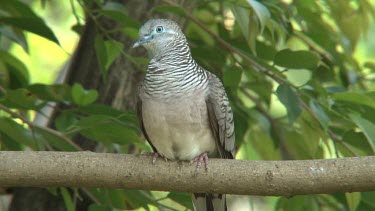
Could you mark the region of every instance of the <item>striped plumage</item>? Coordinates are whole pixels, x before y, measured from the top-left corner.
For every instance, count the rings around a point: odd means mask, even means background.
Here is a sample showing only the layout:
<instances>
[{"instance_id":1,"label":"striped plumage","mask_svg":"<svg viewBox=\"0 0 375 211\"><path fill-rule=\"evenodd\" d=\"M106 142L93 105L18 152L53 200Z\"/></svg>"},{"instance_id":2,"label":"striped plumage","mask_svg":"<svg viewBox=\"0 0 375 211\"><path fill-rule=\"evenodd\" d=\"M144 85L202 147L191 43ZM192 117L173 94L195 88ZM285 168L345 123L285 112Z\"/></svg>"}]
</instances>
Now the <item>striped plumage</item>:
<instances>
[{"instance_id":1,"label":"striped plumage","mask_svg":"<svg viewBox=\"0 0 375 211\"><path fill-rule=\"evenodd\" d=\"M194 160L199 157L198 164L208 157L216 157L233 159L235 154L233 116L225 90L221 82L216 76L200 67L192 57L187 41L179 26L175 22L164 19L152 19L145 23L141 28L139 32L141 39L135 43L134 47L142 45L147 49L151 57L147 73L140 87L137 111L143 133L155 152L168 159L175 160ZM225 194L212 194L198 193L193 195L194 210L226 210Z\"/></svg>"},{"instance_id":2,"label":"striped plumage","mask_svg":"<svg viewBox=\"0 0 375 211\"><path fill-rule=\"evenodd\" d=\"M203 89L206 84L208 76L206 71L201 68L193 59L191 56L189 48L186 41L175 42L173 45L168 46L167 51L156 55L150 62L148 66L148 72L144 79L143 85L145 92L150 92L149 94L153 96L165 96L170 97L170 95L179 95L182 93L188 92L195 88L196 89Z\"/></svg>"}]
</instances>

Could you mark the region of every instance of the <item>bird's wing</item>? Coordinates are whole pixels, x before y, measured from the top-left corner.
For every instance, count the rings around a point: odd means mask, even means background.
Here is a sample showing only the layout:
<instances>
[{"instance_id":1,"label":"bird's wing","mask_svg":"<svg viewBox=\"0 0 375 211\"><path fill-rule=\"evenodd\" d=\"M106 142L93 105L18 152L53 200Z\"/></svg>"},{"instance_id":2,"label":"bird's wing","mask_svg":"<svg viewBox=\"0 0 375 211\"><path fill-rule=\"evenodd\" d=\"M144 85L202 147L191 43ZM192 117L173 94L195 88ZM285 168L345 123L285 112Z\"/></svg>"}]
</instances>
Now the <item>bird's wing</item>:
<instances>
[{"instance_id":1,"label":"bird's wing","mask_svg":"<svg viewBox=\"0 0 375 211\"><path fill-rule=\"evenodd\" d=\"M136 110L139 124L142 132L144 136L152 148L154 152L157 152L155 147L153 145L145 129L143 120L142 107L142 101L138 95L137 99Z\"/></svg>"},{"instance_id":2,"label":"bird's wing","mask_svg":"<svg viewBox=\"0 0 375 211\"><path fill-rule=\"evenodd\" d=\"M235 144L234 123L232 110L230 106L228 98L223 85L218 77L213 74L209 73L209 80L208 85L209 87L207 96L206 101L208 112L208 116L210 124L211 129L213 132L220 155L222 158L226 158L233 159L235 156Z\"/></svg>"}]
</instances>

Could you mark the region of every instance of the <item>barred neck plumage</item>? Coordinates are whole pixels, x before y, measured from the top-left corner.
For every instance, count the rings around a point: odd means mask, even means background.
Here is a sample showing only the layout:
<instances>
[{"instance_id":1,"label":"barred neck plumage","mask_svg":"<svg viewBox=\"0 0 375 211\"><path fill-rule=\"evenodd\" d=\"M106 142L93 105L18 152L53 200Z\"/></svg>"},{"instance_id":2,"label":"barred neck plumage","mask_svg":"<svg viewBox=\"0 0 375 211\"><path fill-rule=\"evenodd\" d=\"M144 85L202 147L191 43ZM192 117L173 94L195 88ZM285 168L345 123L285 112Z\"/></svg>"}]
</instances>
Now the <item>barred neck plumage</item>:
<instances>
[{"instance_id":1,"label":"barred neck plumage","mask_svg":"<svg viewBox=\"0 0 375 211\"><path fill-rule=\"evenodd\" d=\"M144 89L148 95L162 97L179 96L184 95L198 89L203 89L207 84L208 73L203 68L198 65L192 57L190 50L185 37L181 39L175 39L175 41L169 43L162 52L158 53L151 60L148 66L148 73L147 73L143 83Z\"/></svg>"}]
</instances>

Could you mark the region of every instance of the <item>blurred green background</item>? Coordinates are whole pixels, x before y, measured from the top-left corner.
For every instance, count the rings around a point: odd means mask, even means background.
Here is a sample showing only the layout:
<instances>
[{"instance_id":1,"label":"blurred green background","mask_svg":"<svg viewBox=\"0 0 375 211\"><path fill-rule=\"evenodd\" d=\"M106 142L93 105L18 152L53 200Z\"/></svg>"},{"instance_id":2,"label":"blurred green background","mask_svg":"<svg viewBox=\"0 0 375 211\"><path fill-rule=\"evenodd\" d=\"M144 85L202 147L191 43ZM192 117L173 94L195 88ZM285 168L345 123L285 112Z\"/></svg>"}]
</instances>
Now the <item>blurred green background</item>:
<instances>
[{"instance_id":1,"label":"blurred green background","mask_svg":"<svg viewBox=\"0 0 375 211\"><path fill-rule=\"evenodd\" d=\"M235 114L237 159L264 160L319 159L374 155L375 151L375 53L375 1L371 0L271 1L242 0L202 1L124 1L21 1L0 1L0 150L54 150L65 151L90 150L99 152L136 153L151 150L140 134L134 112L133 89L123 91L121 86L115 87L122 79L132 88L146 69L147 61L145 52L132 50L130 46L138 37L137 32L142 23L149 17L168 17L180 22L189 41L193 56L203 67L219 76L225 85ZM181 210L192 209L190 194L96 188L88 189L48 188L46 198L53 196L57 207L68 210ZM289 198L281 197L233 196L228 199L232 210L375 210L375 192L307 195ZM16 189L0 190L0 209L15 209ZM88 65L95 61L90 75L73 77L84 69L72 69L69 61L77 58ZM91 57L72 57L81 39L88 39L92 46L80 46L94 53ZM70 78L62 83L55 82L63 69L70 73ZM125 70L132 76L129 82L125 77L117 77ZM37 120L42 117L48 120L40 125ZM111 90L118 90L116 94L105 92L107 88ZM55 102L57 106L54 113L50 111Z\"/></svg>"}]
</instances>

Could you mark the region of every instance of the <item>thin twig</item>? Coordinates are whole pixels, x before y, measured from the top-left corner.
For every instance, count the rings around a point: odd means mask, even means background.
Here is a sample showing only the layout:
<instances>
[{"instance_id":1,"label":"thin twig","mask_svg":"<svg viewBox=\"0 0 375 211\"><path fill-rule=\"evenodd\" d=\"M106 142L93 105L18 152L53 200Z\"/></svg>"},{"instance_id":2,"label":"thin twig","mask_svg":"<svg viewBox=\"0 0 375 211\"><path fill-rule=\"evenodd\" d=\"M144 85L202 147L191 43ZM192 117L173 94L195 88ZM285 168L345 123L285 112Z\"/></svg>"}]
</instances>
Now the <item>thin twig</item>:
<instances>
[{"instance_id":1,"label":"thin twig","mask_svg":"<svg viewBox=\"0 0 375 211\"><path fill-rule=\"evenodd\" d=\"M326 131L331 139L336 142L340 144L355 156L358 157L359 155L357 154L348 147L345 142L342 141L334 132L329 129L326 130ZM304 101L300 100L301 105L302 105L307 112L321 125L319 120L317 116L316 115ZM338 156L338 155L336 151L336 156ZM337 149L335 150L337 151Z\"/></svg>"},{"instance_id":2,"label":"thin twig","mask_svg":"<svg viewBox=\"0 0 375 211\"><path fill-rule=\"evenodd\" d=\"M330 130L328 130L328 133L331 139L335 142L340 144L354 156L357 157L359 157L359 155L352 150L345 142L341 140L342 139L335 134L335 133Z\"/></svg>"},{"instance_id":3,"label":"thin twig","mask_svg":"<svg viewBox=\"0 0 375 211\"><path fill-rule=\"evenodd\" d=\"M333 62L334 58L327 52L324 49L317 47L317 43L316 45L315 42L309 39L302 35L302 33L297 31L293 31L293 35L300 39L302 41L306 44L313 50L321 55L327 60Z\"/></svg>"},{"instance_id":4,"label":"thin twig","mask_svg":"<svg viewBox=\"0 0 375 211\"><path fill-rule=\"evenodd\" d=\"M65 136L65 135L60 132L46 127L42 127L35 125L30 121L25 118L21 115L18 114L7 107L1 104L0 103L0 108L10 115L11 115L11 117L19 119L24 123L28 125L31 129L36 128L38 128L44 130L57 136L65 141L71 145L77 150L82 150L80 147L71 140Z\"/></svg>"},{"instance_id":5,"label":"thin twig","mask_svg":"<svg viewBox=\"0 0 375 211\"><path fill-rule=\"evenodd\" d=\"M76 10L74 4L73 0L70 0L70 5L72 9L73 16L74 16L78 24L80 25L80 19Z\"/></svg>"}]
</instances>

